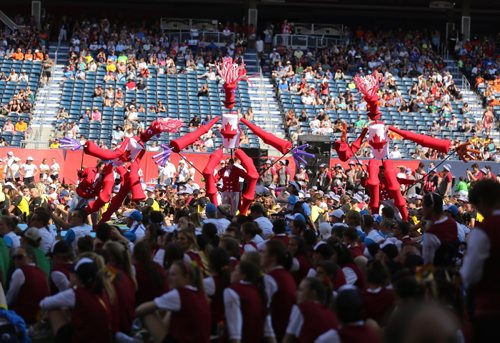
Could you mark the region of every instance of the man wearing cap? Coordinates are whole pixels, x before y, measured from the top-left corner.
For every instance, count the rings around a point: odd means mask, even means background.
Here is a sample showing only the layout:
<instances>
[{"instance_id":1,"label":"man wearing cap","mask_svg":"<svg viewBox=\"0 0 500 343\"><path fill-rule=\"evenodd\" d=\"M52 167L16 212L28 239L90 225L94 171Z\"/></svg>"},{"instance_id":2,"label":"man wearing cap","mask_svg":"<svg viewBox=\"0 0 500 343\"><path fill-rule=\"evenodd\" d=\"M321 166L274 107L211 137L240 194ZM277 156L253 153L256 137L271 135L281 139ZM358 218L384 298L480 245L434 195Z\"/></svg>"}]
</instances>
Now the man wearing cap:
<instances>
[{"instance_id":1,"label":"man wearing cap","mask_svg":"<svg viewBox=\"0 0 500 343\"><path fill-rule=\"evenodd\" d=\"M25 164L23 164L20 168L20 172L23 177L23 181L25 185L29 185L33 183L34 183L35 176L38 174L38 168L33 162L33 157L29 156L28 156Z\"/></svg>"},{"instance_id":2,"label":"man wearing cap","mask_svg":"<svg viewBox=\"0 0 500 343\"><path fill-rule=\"evenodd\" d=\"M276 172L270 160L265 161L264 171L265 170L261 177L262 183L265 187L269 187L271 184L275 183L276 177Z\"/></svg>"},{"instance_id":3,"label":"man wearing cap","mask_svg":"<svg viewBox=\"0 0 500 343\"><path fill-rule=\"evenodd\" d=\"M145 234L146 229L142 223L143 217L142 213L138 210L132 210L123 214L126 219L126 224L129 229L124 235L132 242L136 242L143 238Z\"/></svg>"},{"instance_id":4,"label":"man wearing cap","mask_svg":"<svg viewBox=\"0 0 500 343\"><path fill-rule=\"evenodd\" d=\"M203 222L204 224L208 223L212 223L216 226L217 230L217 235L222 236L231 222L221 213L218 211L216 206L212 203L208 203L205 208L205 213L207 218Z\"/></svg>"},{"instance_id":5,"label":"man wearing cap","mask_svg":"<svg viewBox=\"0 0 500 343\"><path fill-rule=\"evenodd\" d=\"M437 191L442 197L451 195L450 193L452 182L453 177L451 173L451 167L449 164L445 164L443 168L443 170L440 176Z\"/></svg>"},{"instance_id":6,"label":"man wearing cap","mask_svg":"<svg viewBox=\"0 0 500 343\"><path fill-rule=\"evenodd\" d=\"M233 215L235 214L237 210L239 205L240 185L239 181L240 177L244 177L245 173L241 168L234 166L234 159L229 159L225 167L221 168L217 173L216 177L216 181L222 179L222 203L230 205L230 214Z\"/></svg>"},{"instance_id":7,"label":"man wearing cap","mask_svg":"<svg viewBox=\"0 0 500 343\"><path fill-rule=\"evenodd\" d=\"M348 225L344 223L343 224L344 212L342 209L335 209L335 210L329 213L329 222L331 225L333 230L334 229L344 229L348 228Z\"/></svg>"}]
</instances>

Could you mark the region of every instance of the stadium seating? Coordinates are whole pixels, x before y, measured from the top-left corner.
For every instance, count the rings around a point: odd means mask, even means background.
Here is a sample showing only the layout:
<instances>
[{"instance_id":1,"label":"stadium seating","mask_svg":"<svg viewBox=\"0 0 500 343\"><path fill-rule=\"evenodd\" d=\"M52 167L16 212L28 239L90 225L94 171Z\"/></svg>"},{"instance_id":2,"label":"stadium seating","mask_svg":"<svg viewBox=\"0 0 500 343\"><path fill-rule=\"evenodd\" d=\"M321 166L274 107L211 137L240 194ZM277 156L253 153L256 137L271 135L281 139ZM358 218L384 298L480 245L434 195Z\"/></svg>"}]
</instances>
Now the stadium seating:
<instances>
[{"instance_id":1,"label":"stadium seating","mask_svg":"<svg viewBox=\"0 0 500 343\"><path fill-rule=\"evenodd\" d=\"M61 106L66 108L69 114L69 120L79 122L80 133L89 139L102 141L108 145L111 141L111 131L115 126L124 124L124 108L103 107L103 98L93 98L94 89L100 84L104 89L111 85L115 90L121 88L124 92L124 104L128 104L134 98L137 106L142 104L147 109L146 113L139 113L139 121L143 122L146 127L154 120L158 118L173 118L182 120L185 124L177 134L162 134L159 138L159 144L167 143L171 140L189 132L188 123L195 114L202 119L208 114L215 116L221 115L225 110L222 104L224 96L221 92L221 86L215 82L197 78L207 71L203 68L199 68L195 71L190 71L173 75L157 75L155 67L149 66L151 77L144 81L147 87L143 90L125 91L125 84L118 82L104 83L105 68L101 68L96 72L88 72L85 80L68 80L64 82ZM246 111L250 106L250 101L247 82L240 82L236 94L237 104L234 110ZM89 122L80 119L86 108L93 108L97 107L102 113L102 122ZM168 111L159 114L149 111L150 106L155 106L160 99ZM204 83L208 83L209 95L205 97L197 97L198 91ZM257 137L251 135L249 147L258 147L259 143ZM221 142L220 134L215 136L214 143L215 147L220 146ZM58 126L64 121L59 120L54 124Z\"/></svg>"},{"instance_id":2,"label":"stadium seating","mask_svg":"<svg viewBox=\"0 0 500 343\"><path fill-rule=\"evenodd\" d=\"M382 114L382 120L385 124L397 126L402 129L408 129L418 132L424 131L428 133L433 121L439 118L439 114L432 114L423 109L416 113L409 113L405 112L399 113L395 107L380 107ZM282 105L283 113L287 113L288 110L293 109L298 116L304 108L311 119L315 117L323 106L304 105L299 95L285 91L279 93L279 99ZM362 112L341 110L328 110L326 112L332 121L340 119L348 123L353 123L358 119L358 114L362 114L362 119L368 119L366 112ZM337 97L340 93L344 93L352 76L346 76L346 80L329 80L329 92L332 97ZM415 152L416 144L410 141L396 140L392 142L392 146L397 145L403 157L410 157ZM408 90L417 79L396 77L396 84L406 102L409 100ZM472 137L472 133L467 134L446 128L441 128L441 132L436 134L437 137L452 139L460 138L460 140ZM464 116L460 111L461 101L454 101L451 104L459 123L463 122ZM309 122L301 122L301 133L309 133ZM347 136L349 141L353 141L357 138L359 131L355 132L349 132ZM361 94L354 90L353 93L356 103L361 101ZM319 80L310 80L308 84L315 84L317 89L319 89ZM290 134L296 132L296 128L290 128ZM337 134L334 139L339 138Z\"/></svg>"},{"instance_id":3,"label":"stadium seating","mask_svg":"<svg viewBox=\"0 0 500 343\"><path fill-rule=\"evenodd\" d=\"M18 82L12 82L0 81L0 92L1 106L6 105L12 97L22 89L24 89L29 85L35 97L39 86L42 69L41 62L21 61L1 58L0 61L0 72L4 72L8 76L11 70L14 69L18 73L24 72L28 75L29 81L28 83ZM7 144L12 146L19 147L21 146L21 142L24 138L24 134L16 132L14 133L2 133L1 136L5 139ZM14 124L22 117L30 125L30 114L24 114L10 113L6 116L0 117L0 129L4 125L7 119L11 119Z\"/></svg>"}]
</instances>

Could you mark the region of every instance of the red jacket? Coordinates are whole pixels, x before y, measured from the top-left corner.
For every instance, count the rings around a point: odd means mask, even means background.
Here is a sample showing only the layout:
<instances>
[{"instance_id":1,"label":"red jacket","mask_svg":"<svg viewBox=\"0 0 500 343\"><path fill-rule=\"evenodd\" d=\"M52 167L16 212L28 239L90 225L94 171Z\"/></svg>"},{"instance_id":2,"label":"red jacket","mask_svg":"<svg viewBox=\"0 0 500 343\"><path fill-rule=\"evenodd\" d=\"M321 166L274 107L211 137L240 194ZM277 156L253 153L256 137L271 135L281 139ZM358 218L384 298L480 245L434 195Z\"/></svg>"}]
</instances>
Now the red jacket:
<instances>
[{"instance_id":1,"label":"red jacket","mask_svg":"<svg viewBox=\"0 0 500 343\"><path fill-rule=\"evenodd\" d=\"M95 342L98 343L106 343L111 341L112 333L112 311L109 301L105 292L98 294L94 294L87 289L79 287L75 289L75 297L76 299L75 306L71 313L72 317L72 324L73 330L71 343L78 343Z\"/></svg>"},{"instance_id":2,"label":"red jacket","mask_svg":"<svg viewBox=\"0 0 500 343\"><path fill-rule=\"evenodd\" d=\"M50 292L46 276L42 270L35 266L25 265L20 268L24 274L25 280L24 284L22 285L15 302L12 308L19 316L23 317L27 324L32 324L37 321L40 310L39 304L42 299L50 295Z\"/></svg>"},{"instance_id":3,"label":"red jacket","mask_svg":"<svg viewBox=\"0 0 500 343\"><path fill-rule=\"evenodd\" d=\"M284 337L292 308L295 303L296 295L296 286L295 281L289 272L282 268L277 268L268 273L275 281L277 285L277 290L272 297L271 302L271 311L272 325L276 335L277 340L280 341Z\"/></svg>"},{"instance_id":4,"label":"red jacket","mask_svg":"<svg viewBox=\"0 0 500 343\"><path fill-rule=\"evenodd\" d=\"M494 215L485 219L477 229L482 230L488 237L490 244L490 253L483 266L482 278L474 288L476 305L475 310L475 314L478 318L483 317L500 316L500 228L500 214L493 213Z\"/></svg>"},{"instance_id":5,"label":"red jacket","mask_svg":"<svg viewBox=\"0 0 500 343\"><path fill-rule=\"evenodd\" d=\"M233 166L227 176L226 173L227 167L221 168L217 173L217 180L222 179L222 191L233 192L240 192L239 178L245 176L245 171L239 167Z\"/></svg>"},{"instance_id":6,"label":"red jacket","mask_svg":"<svg viewBox=\"0 0 500 343\"><path fill-rule=\"evenodd\" d=\"M163 276L163 281L160 283L156 283L152 280L144 266L141 264L134 264L136 274L135 274L137 282L136 303L136 307L145 302L151 301L155 298L160 296L165 293L169 291L168 283L168 279L167 272L158 263L153 263L153 267L155 272Z\"/></svg>"},{"instance_id":7,"label":"red jacket","mask_svg":"<svg viewBox=\"0 0 500 343\"><path fill-rule=\"evenodd\" d=\"M304 320L299 338L298 339L300 343L312 343L320 336L331 329L338 330L338 322L334 313L323 305L311 301L307 301L298 305Z\"/></svg>"},{"instance_id":8,"label":"red jacket","mask_svg":"<svg viewBox=\"0 0 500 343\"><path fill-rule=\"evenodd\" d=\"M240 301L240 306L243 322L241 343L247 343L260 342L264 334L264 326L267 313L266 309L266 305L259 293L258 288L254 285L237 283L232 285L229 287L238 294Z\"/></svg>"},{"instance_id":9,"label":"red jacket","mask_svg":"<svg viewBox=\"0 0 500 343\"><path fill-rule=\"evenodd\" d=\"M211 320L210 307L203 291L197 290L192 290L184 287L176 289L179 293L181 302L181 310L172 312L169 335L173 342L192 343L208 343L210 340Z\"/></svg>"}]
</instances>

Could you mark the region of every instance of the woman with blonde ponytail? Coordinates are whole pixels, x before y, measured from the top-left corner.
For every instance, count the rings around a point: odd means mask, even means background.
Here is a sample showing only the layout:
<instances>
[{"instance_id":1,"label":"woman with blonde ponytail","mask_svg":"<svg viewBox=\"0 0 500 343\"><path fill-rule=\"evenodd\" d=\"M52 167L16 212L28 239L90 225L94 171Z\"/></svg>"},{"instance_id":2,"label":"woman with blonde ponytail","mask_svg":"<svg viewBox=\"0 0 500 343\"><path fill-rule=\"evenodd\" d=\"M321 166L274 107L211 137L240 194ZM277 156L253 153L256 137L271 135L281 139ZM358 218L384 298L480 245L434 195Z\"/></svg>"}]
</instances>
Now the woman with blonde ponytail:
<instances>
[{"instance_id":1,"label":"woman with blonde ponytail","mask_svg":"<svg viewBox=\"0 0 500 343\"><path fill-rule=\"evenodd\" d=\"M142 318L144 324L151 334L155 342L164 342L207 343L210 341L211 319L210 307L204 291L202 275L200 269L196 263L192 262L185 262L177 261L172 264L169 271L169 285L171 290L163 295L141 305L136 310L136 316ZM166 311L171 313L170 320L167 326L157 311Z\"/></svg>"}]
</instances>

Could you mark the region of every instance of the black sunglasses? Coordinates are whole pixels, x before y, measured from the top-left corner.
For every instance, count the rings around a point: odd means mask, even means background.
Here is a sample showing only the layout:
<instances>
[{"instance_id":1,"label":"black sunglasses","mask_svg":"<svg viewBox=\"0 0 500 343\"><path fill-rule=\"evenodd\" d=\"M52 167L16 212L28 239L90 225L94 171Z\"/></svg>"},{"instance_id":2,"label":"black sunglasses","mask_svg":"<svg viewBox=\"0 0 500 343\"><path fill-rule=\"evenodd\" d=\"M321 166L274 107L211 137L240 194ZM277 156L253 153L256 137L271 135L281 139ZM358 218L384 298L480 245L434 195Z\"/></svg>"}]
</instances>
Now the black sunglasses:
<instances>
[{"instance_id":1,"label":"black sunglasses","mask_svg":"<svg viewBox=\"0 0 500 343\"><path fill-rule=\"evenodd\" d=\"M14 257L12 258L17 259L22 259L27 256L23 254L16 254L12 256Z\"/></svg>"}]
</instances>

